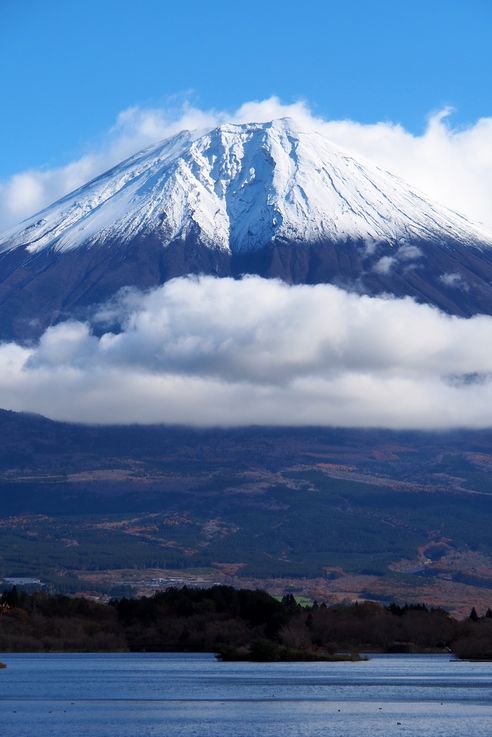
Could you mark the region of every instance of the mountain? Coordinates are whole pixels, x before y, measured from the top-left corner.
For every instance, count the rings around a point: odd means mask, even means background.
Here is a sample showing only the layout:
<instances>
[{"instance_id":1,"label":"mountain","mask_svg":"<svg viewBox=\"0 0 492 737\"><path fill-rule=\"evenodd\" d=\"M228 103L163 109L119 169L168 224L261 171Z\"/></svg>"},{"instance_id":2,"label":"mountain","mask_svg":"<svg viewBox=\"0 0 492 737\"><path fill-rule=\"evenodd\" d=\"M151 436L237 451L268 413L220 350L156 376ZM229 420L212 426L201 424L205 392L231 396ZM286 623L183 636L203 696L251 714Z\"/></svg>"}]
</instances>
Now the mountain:
<instances>
[{"instance_id":1,"label":"mountain","mask_svg":"<svg viewBox=\"0 0 492 737\"><path fill-rule=\"evenodd\" d=\"M69 316L84 316L91 306L107 299L123 286L153 287L177 275L207 273L222 276L255 273L296 283L328 282L369 294L387 293L412 296L455 314L492 313L492 233L428 199L397 177L340 149L319 133L301 130L292 120L284 119L262 124L223 125L205 133L185 131L133 156L0 237L0 337L35 337L46 325Z\"/></svg>"},{"instance_id":2,"label":"mountain","mask_svg":"<svg viewBox=\"0 0 492 737\"><path fill-rule=\"evenodd\" d=\"M416 601L442 605L467 615L472 605L485 609L492 601L491 487L492 437L491 430L434 433L328 428L249 428L197 430L162 426L81 426L0 410L0 579L13 576L39 578L59 588L115 594L122 585L143 594L170 584L232 583L238 587L262 587L277 593L302 593L321 600L360 599Z\"/></svg>"}]
</instances>

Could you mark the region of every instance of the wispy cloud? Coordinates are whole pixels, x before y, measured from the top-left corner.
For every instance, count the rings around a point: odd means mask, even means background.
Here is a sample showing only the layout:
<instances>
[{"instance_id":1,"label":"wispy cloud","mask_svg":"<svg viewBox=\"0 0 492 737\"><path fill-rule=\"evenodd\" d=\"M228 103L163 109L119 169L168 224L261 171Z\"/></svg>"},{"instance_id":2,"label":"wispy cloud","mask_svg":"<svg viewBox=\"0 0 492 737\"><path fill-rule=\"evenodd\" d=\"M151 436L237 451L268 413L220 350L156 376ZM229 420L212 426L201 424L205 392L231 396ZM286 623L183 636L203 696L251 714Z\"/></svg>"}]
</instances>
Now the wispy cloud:
<instances>
[{"instance_id":1,"label":"wispy cloud","mask_svg":"<svg viewBox=\"0 0 492 737\"><path fill-rule=\"evenodd\" d=\"M246 102L236 111L201 110L188 104L170 110L133 107L120 113L114 125L97 149L78 160L56 169L21 172L0 185L0 230L6 229L140 149L184 129L207 129L224 122L262 122L276 117L291 116L307 128L319 130L339 145L372 161L404 178L438 201L492 228L492 211L490 207L490 194L492 190L492 118L483 118L464 128L454 129L450 123L453 111L445 109L430 116L424 132L415 136L400 125L384 122L368 125L349 120L327 121L313 115L306 103L284 104L274 97L266 100Z\"/></svg>"},{"instance_id":2,"label":"wispy cloud","mask_svg":"<svg viewBox=\"0 0 492 737\"><path fill-rule=\"evenodd\" d=\"M433 308L405 299L373 298L347 293L331 285L289 286L277 281L251 277L238 281L207 277L176 279L146 294L128 290L98 313L98 334L87 323L67 322L46 330L38 345L28 348L11 343L0 345L0 407L33 411L59 419L88 422L162 422L198 425L298 425L379 426L397 428L483 427L492 425L492 317L482 316L466 319L447 316ZM102 320L120 323L120 331L101 332Z\"/></svg>"}]
</instances>

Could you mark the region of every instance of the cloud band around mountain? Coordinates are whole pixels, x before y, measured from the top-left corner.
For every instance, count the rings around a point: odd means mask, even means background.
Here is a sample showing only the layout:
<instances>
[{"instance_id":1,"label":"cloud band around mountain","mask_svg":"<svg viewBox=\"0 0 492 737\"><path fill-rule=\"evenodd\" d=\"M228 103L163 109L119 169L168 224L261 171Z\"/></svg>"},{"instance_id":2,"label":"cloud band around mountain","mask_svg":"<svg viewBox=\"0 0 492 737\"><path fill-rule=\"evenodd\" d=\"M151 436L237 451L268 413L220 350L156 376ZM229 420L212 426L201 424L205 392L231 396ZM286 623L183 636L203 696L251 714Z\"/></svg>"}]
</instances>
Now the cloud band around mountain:
<instances>
[{"instance_id":1,"label":"cloud band around mountain","mask_svg":"<svg viewBox=\"0 0 492 737\"><path fill-rule=\"evenodd\" d=\"M47 329L36 346L26 347L11 343L0 344L0 406L16 410L37 412L55 419L96 423L180 423L198 426L277 425L313 425L433 429L492 426L492 317L478 316L468 319L447 316L434 308L405 299L375 298L348 293L330 285L292 286L254 276L238 280L204 277L175 279L145 294L129 289L101 309L92 324L70 321ZM119 331L102 327L119 322Z\"/></svg>"}]
</instances>

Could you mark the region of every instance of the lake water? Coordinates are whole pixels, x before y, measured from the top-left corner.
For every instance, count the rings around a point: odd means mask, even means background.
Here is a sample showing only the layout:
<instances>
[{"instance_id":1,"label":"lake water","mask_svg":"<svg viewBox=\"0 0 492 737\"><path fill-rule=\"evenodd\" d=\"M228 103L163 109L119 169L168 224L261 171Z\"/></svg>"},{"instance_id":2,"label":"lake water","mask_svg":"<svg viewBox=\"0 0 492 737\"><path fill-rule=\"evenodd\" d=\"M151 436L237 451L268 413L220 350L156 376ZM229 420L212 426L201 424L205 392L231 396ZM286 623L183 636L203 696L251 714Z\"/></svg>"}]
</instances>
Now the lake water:
<instances>
[{"instance_id":1,"label":"lake water","mask_svg":"<svg viewBox=\"0 0 492 737\"><path fill-rule=\"evenodd\" d=\"M368 662L354 663L267 664L219 663L210 655L184 654L0 654L0 661L6 662L9 668L0 672L0 737L372 737L400 735L420 737L490 737L492 733L492 663L472 663L452 661L448 656L374 656Z\"/></svg>"}]
</instances>

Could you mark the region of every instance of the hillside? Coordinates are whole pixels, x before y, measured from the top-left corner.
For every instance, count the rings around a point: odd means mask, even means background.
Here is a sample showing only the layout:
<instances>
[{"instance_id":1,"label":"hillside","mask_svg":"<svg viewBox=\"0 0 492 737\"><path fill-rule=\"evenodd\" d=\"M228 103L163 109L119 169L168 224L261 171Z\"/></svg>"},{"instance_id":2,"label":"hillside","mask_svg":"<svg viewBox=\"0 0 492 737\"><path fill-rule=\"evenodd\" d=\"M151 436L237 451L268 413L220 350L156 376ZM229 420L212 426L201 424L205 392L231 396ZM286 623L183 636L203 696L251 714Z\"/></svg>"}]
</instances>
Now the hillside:
<instances>
[{"instance_id":1,"label":"hillside","mask_svg":"<svg viewBox=\"0 0 492 737\"><path fill-rule=\"evenodd\" d=\"M461 613L472 603L487 605L492 593L492 547L490 543L492 432L415 433L307 428L285 429L190 430L163 426L91 427L56 423L37 416L1 412L0 423L3 441L0 459L0 576L34 576L65 590L148 592L164 583L187 582L196 585L222 582L261 585L278 593L293 591L332 600L364 596L383 601L392 598L444 604Z\"/></svg>"}]
</instances>

